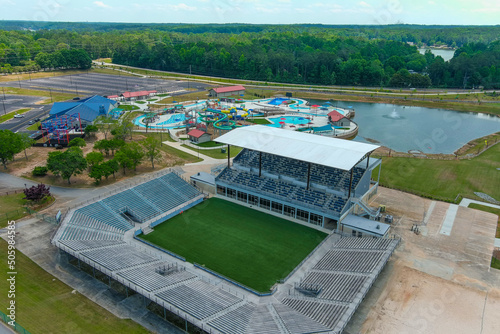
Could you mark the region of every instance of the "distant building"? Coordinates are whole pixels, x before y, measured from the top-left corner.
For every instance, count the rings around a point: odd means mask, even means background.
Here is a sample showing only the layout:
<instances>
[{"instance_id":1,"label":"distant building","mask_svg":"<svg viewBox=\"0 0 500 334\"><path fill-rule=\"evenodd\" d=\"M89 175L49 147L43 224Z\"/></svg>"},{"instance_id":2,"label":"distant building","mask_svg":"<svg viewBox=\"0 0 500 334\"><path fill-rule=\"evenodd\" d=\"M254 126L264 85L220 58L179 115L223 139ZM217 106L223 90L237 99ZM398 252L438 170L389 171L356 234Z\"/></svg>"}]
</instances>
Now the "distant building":
<instances>
[{"instance_id":1,"label":"distant building","mask_svg":"<svg viewBox=\"0 0 500 334\"><path fill-rule=\"evenodd\" d=\"M137 100L141 100L147 98L156 94L158 92L155 90L149 90L151 91L143 90L145 91L128 92L128 91L121 94L121 97L127 101Z\"/></svg>"},{"instance_id":2,"label":"distant building","mask_svg":"<svg viewBox=\"0 0 500 334\"><path fill-rule=\"evenodd\" d=\"M233 86L214 88L209 90L209 96L212 97L224 97L229 96L240 95L245 93L245 87L244 87L240 85L235 85L237 86Z\"/></svg>"},{"instance_id":3,"label":"distant building","mask_svg":"<svg viewBox=\"0 0 500 334\"><path fill-rule=\"evenodd\" d=\"M328 113L329 122L333 125L335 126L344 127L349 127L351 123L351 122L348 118L343 115L335 110L331 111L333 112Z\"/></svg>"},{"instance_id":4,"label":"distant building","mask_svg":"<svg viewBox=\"0 0 500 334\"><path fill-rule=\"evenodd\" d=\"M80 100L68 102L58 102L54 103L50 111L48 120L62 117L63 115L74 116L79 116L83 127L88 124L92 124L97 117L102 115L107 116L112 109L114 109L117 102L98 95L94 95ZM76 124L71 125L76 127Z\"/></svg>"},{"instance_id":5,"label":"distant building","mask_svg":"<svg viewBox=\"0 0 500 334\"><path fill-rule=\"evenodd\" d=\"M211 140L211 134L208 133L200 130L194 129L195 130L191 130L187 135L189 136L190 141L197 144L207 142Z\"/></svg>"}]
</instances>

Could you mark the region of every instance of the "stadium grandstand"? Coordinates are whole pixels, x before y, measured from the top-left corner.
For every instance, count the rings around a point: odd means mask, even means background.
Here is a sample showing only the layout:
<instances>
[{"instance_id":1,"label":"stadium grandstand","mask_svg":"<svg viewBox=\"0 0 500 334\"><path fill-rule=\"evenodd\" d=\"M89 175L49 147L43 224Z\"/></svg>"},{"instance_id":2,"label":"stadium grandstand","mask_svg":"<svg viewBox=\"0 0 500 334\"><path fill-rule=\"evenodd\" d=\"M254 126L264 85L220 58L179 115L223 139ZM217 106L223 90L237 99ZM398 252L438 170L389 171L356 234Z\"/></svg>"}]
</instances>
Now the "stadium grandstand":
<instances>
[{"instance_id":1,"label":"stadium grandstand","mask_svg":"<svg viewBox=\"0 0 500 334\"><path fill-rule=\"evenodd\" d=\"M183 257L138 239L136 236L151 229L170 218L203 202L207 196L172 171L166 171L151 179L68 211L51 241L69 262L127 296L138 293L142 296L145 306L166 319L180 319L185 322L185 327L194 326L206 333L242 334L259 333L295 334L308 333L342 333L399 243L399 239L366 237L359 238L334 230L284 279L267 294L257 294L186 261ZM238 204L244 196L237 192L247 193L246 201L250 201L250 195L269 200L269 207L279 207L272 202L282 203L281 215L287 206L307 212L307 222L316 228L322 228L326 219L339 219L350 212L354 202L362 199L373 187L367 174L378 164L369 158L374 145L354 144L351 148L355 154L349 155L346 148L340 149L342 145L319 136L316 153L308 149L312 143L298 137L280 137L279 133L264 136L256 125L256 132L243 132L238 129L218 138L230 144L246 147L234 160L234 164L223 170L217 178L217 185L226 187L221 197L227 198L228 188L234 189ZM286 149L278 151L283 142L296 149L295 160ZM240 139L227 137L234 132L239 133ZM325 174L338 176L338 181L330 180ZM288 187L288 195L279 187ZM321 220L314 218L312 214L320 216ZM293 166L284 171L286 164ZM288 134L296 133L277 129ZM250 144L244 142L244 136Z\"/></svg>"},{"instance_id":2,"label":"stadium grandstand","mask_svg":"<svg viewBox=\"0 0 500 334\"><path fill-rule=\"evenodd\" d=\"M229 151L231 145L244 148L234 159L232 164L228 158L228 165L216 178L217 193L220 197L227 198L305 222L323 227L329 226L340 231L377 236L384 236L389 228L386 223L375 223L362 217L353 218L353 213L360 212L371 218L376 218L380 213L370 208L364 200L377 191L378 181L371 182L372 171L381 164L381 160L370 158L371 153L379 146L340 139L323 137L304 133L257 125L257 126L238 128L216 139L217 141L228 145ZM342 220L347 217L358 224L350 224L348 229L342 224Z\"/></svg>"}]
</instances>

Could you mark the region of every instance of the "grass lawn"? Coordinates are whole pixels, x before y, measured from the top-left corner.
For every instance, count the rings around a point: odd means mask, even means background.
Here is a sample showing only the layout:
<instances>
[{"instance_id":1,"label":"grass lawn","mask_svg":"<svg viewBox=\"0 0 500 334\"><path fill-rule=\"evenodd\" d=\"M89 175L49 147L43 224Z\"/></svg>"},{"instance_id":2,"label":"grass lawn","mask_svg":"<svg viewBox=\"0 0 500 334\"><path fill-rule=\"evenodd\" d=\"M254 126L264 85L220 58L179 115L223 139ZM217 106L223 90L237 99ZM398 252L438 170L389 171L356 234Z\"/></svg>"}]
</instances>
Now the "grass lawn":
<instances>
[{"instance_id":1,"label":"grass lawn","mask_svg":"<svg viewBox=\"0 0 500 334\"><path fill-rule=\"evenodd\" d=\"M225 145L223 144L212 141L209 141L207 142L196 144L195 142L194 145L201 147L217 147Z\"/></svg>"},{"instance_id":2,"label":"grass lawn","mask_svg":"<svg viewBox=\"0 0 500 334\"><path fill-rule=\"evenodd\" d=\"M13 112L8 113L5 115L0 116L0 123L2 123L13 118L15 114L22 114L32 109L30 108L22 108L24 109L19 109Z\"/></svg>"},{"instance_id":3,"label":"grass lawn","mask_svg":"<svg viewBox=\"0 0 500 334\"><path fill-rule=\"evenodd\" d=\"M38 123L35 123L27 127L27 130L36 131L38 130L38 128L41 124L41 122L36 122Z\"/></svg>"},{"instance_id":4,"label":"grass lawn","mask_svg":"<svg viewBox=\"0 0 500 334\"><path fill-rule=\"evenodd\" d=\"M498 216L498 221L496 234L495 238L500 238L500 209L495 208L478 204L474 203L470 203L472 204L469 204L469 208L477 209L483 211L487 212L492 213Z\"/></svg>"},{"instance_id":5,"label":"grass lawn","mask_svg":"<svg viewBox=\"0 0 500 334\"><path fill-rule=\"evenodd\" d=\"M16 251L16 268L18 273L16 277L16 321L27 330L32 333L70 333L74 334L95 333L150 333L144 328L132 321L119 319L109 312L84 296L78 293L72 294L73 289L52 276L20 252ZM0 282L0 290L5 292L1 299L1 308L4 313L7 306L7 300L8 282L3 278ZM7 244L4 240L0 240L0 250L1 254L7 254ZM7 261L0 261L0 270L4 273L8 272Z\"/></svg>"},{"instance_id":6,"label":"grass lawn","mask_svg":"<svg viewBox=\"0 0 500 334\"><path fill-rule=\"evenodd\" d=\"M500 196L500 189L499 185L500 173L496 168L500 168L500 143L489 149L478 157L470 160L444 160L383 157L381 177L381 185L414 193L419 195L453 202L458 194L468 198L481 200L473 192L483 192L498 200ZM378 169L375 169L373 174L376 179L378 173Z\"/></svg>"},{"instance_id":7,"label":"grass lawn","mask_svg":"<svg viewBox=\"0 0 500 334\"><path fill-rule=\"evenodd\" d=\"M197 153L199 152L200 153L216 159L227 159L227 150L226 148L226 153L221 153L221 149L220 148L216 149L204 150L199 150L197 149L183 144L182 146L191 150ZM231 153L231 157L235 157L242 149L242 148L234 146L231 146L230 153Z\"/></svg>"},{"instance_id":8,"label":"grass lawn","mask_svg":"<svg viewBox=\"0 0 500 334\"><path fill-rule=\"evenodd\" d=\"M145 104L148 102L144 101L135 101L135 103L140 104Z\"/></svg>"},{"instance_id":9,"label":"grass lawn","mask_svg":"<svg viewBox=\"0 0 500 334\"><path fill-rule=\"evenodd\" d=\"M25 193L21 192L22 193L12 194L0 196L0 228L4 228L7 224L7 220L16 220L21 218L27 215L27 213L24 208L26 201L22 199Z\"/></svg>"},{"instance_id":10,"label":"grass lawn","mask_svg":"<svg viewBox=\"0 0 500 334\"><path fill-rule=\"evenodd\" d=\"M134 110L136 110L141 109L139 107L134 105L129 105L121 104L117 107L119 108L127 111Z\"/></svg>"},{"instance_id":11,"label":"grass lawn","mask_svg":"<svg viewBox=\"0 0 500 334\"><path fill-rule=\"evenodd\" d=\"M500 271L500 260L495 258L496 257L492 257L491 266L492 268L499 269Z\"/></svg>"},{"instance_id":12,"label":"grass lawn","mask_svg":"<svg viewBox=\"0 0 500 334\"><path fill-rule=\"evenodd\" d=\"M256 124L261 124L265 125L267 124L271 124L273 123L264 118L255 118L249 117L245 120L248 122Z\"/></svg>"},{"instance_id":13,"label":"grass lawn","mask_svg":"<svg viewBox=\"0 0 500 334\"><path fill-rule=\"evenodd\" d=\"M175 217L156 227L154 232L147 235L141 235L142 238L185 257L190 262L196 262L218 272L258 291L267 292L278 280L287 276L327 235L323 232L217 198L211 198L203 203Z\"/></svg>"}]
</instances>

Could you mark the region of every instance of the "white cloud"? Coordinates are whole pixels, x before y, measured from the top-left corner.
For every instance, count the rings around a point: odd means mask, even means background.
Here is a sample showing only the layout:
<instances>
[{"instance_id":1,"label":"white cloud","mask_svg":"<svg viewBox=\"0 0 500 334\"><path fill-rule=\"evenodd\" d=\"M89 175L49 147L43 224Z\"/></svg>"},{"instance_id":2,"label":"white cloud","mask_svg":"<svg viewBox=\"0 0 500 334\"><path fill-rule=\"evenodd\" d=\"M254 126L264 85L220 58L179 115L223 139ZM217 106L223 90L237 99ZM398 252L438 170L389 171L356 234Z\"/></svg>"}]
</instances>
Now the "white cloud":
<instances>
[{"instance_id":1,"label":"white cloud","mask_svg":"<svg viewBox=\"0 0 500 334\"><path fill-rule=\"evenodd\" d=\"M364 1L362 1L360 2L359 3L360 6L368 8L372 6Z\"/></svg>"},{"instance_id":2,"label":"white cloud","mask_svg":"<svg viewBox=\"0 0 500 334\"><path fill-rule=\"evenodd\" d=\"M184 3L180 3L176 5L171 5L169 6L172 10L177 11L193 11L197 10L197 7L187 5Z\"/></svg>"},{"instance_id":3,"label":"white cloud","mask_svg":"<svg viewBox=\"0 0 500 334\"><path fill-rule=\"evenodd\" d=\"M436 4L435 1L431 1L433 0L427 2L429 3L427 4L431 5L435 5Z\"/></svg>"},{"instance_id":4,"label":"white cloud","mask_svg":"<svg viewBox=\"0 0 500 334\"><path fill-rule=\"evenodd\" d=\"M292 1L290 0L278 0L278 2L285 3L289 3Z\"/></svg>"},{"instance_id":5,"label":"white cloud","mask_svg":"<svg viewBox=\"0 0 500 334\"><path fill-rule=\"evenodd\" d=\"M93 2L97 7L104 8L111 8L111 6L107 5L101 1L95 1Z\"/></svg>"}]
</instances>

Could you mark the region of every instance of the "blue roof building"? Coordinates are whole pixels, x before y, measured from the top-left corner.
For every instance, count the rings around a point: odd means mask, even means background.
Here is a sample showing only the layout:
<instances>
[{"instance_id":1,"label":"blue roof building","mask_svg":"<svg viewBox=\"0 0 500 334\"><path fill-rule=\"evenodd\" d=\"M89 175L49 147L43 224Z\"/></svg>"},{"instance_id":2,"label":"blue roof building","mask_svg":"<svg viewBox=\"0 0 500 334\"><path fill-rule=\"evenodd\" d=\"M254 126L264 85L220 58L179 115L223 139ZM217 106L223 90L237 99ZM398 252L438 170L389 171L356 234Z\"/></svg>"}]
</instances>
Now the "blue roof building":
<instances>
[{"instance_id":1,"label":"blue roof building","mask_svg":"<svg viewBox=\"0 0 500 334\"><path fill-rule=\"evenodd\" d=\"M49 115L49 119L51 119L65 115L71 116L74 115L79 114L82 123L89 124L93 123L98 116L107 115L115 106L117 102L98 95L94 95L77 101L67 102L56 102L51 109Z\"/></svg>"}]
</instances>

